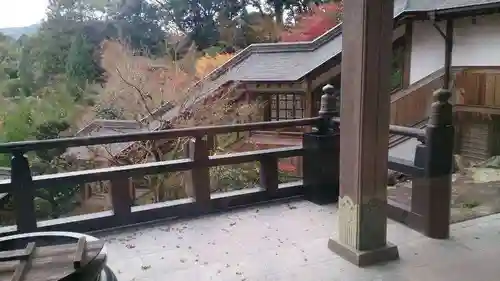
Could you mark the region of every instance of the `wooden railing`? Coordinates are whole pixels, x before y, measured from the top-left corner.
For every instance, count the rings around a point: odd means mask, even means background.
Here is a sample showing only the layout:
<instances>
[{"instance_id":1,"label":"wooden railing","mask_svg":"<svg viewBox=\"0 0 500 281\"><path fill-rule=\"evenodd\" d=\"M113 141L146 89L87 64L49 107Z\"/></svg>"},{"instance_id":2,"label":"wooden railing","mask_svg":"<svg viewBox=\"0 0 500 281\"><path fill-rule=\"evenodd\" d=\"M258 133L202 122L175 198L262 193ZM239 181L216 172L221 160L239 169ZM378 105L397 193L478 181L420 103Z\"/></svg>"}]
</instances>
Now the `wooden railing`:
<instances>
[{"instance_id":1,"label":"wooden railing","mask_svg":"<svg viewBox=\"0 0 500 281\"><path fill-rule=\"evenodd\" d=\"M302 156L304 152L301 146L234 153L210 156L208 140L218 134L259 130L265 130L308 125L313 125L320 118L311 118L286 121L176 129L143 133L91 137L69 138L35 141L29 141L0 144L0 153L9 153L13 155L11 163L12 172L11 179L0 181L0 193L9 193L13 195L17 228L3 228L3 235L14 232L28 232L36 230L60 230L87 231L181 216L196 215L269 200L300 195L301 182L279 184L277 162L279 158ZM38 150L96 145L137 141L174 139L181 137L190 137L193 141L193 150L190 158L69 172L45 175L33 176L25 153ZM66 183L79 184L106 180L111 181L111 198L114 210L74 217L37 222L34 207L35 189L45 188ZM191 180L194 188L191 198L134 207L127 185L129 177L157 174L191 170ZM260 162L260 188L254 188L220 194L210 194L209 167L237 164L255 161Z\"/></svg>"},{"instance_id":2,"label":"wooden railing","mask_svg":"<svg viewBox=\"0 0 500 281\"><path fill-rule=\"evenodd\" d=\"M330 115L320 117L294 120L192 128L174 129L152 132L90 137L86 137L17 142L0 144L0 153L12 154L11 169L11 179L0 181L0 193L11 193L15 207L16 226L0 228L0 236L17 232L29 232L37 230L52 230L85 232L169 218L192 216L273 200L305 195L304 184L318 181L308 173L304 173L303 181L280 184L278 175L278 159L310 155L322 155L321 145L301 146L231 153L220 155L210 155L210 143L214 136L227 133L276 129L301 126L312 126L318 128L315 133L330 136L338 149L340 133L331 134L331 130L324 131L327 125L341 122ZM172 139L188 136L192 144L187 158L138 164L33 176L25 153L38 150L131 142ZM73 185L106 180L111 181L111 192L112 210L96 213L37 222L34 208L35 190L68 183ZM139 206L135 206L127 185L131 177L166 173L178 171L190 171L190 181L192 188L188 198ZM209 168L214 166L241 164L248 162L260 162L260 187L211 194ZM427 137L425 130L390 125L390 133L418 139L422 142L417 149L414 162L389 157L389 169L401 172L419 180L428 178L433 174L423 168L430 164L425 157ZM428 234L427 221L430 215L425 206L428 205L429 197L421 194L420 188L412 188L412 208L388 204L390 218L397 220ZM327 172L338 179L339 160L337 151L332 151L337 157L321 157L322 161L309 161L310 165L319 165L314 167L303 167L304 170L323 171L325 162L332 170ZM416 212L413 206L424 211ZM428 192L428 188L423 188L422 191Z\"/></svg>"}]
</instances>

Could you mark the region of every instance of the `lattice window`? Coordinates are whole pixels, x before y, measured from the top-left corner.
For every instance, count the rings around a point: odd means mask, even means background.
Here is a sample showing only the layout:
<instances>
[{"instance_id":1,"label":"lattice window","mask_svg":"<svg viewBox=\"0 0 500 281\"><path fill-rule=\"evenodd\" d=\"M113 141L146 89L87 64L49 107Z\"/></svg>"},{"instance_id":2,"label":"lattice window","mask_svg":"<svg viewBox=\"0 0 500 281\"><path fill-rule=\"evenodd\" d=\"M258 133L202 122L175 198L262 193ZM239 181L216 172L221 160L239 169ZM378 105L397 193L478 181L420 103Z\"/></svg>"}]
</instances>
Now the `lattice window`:
<instances>
[{"instance_id":1,"label":"lattice window","mask_svg":"<svg viewBox=\"0 0 500 281\"><path fill-rule=\"evenodd\" d=\"M304 99L303 95L297 94L272 94L270 97L270 119L274 121L275 120L288 120L295 119L304 118Z\"/></svg>"}]
</instances>

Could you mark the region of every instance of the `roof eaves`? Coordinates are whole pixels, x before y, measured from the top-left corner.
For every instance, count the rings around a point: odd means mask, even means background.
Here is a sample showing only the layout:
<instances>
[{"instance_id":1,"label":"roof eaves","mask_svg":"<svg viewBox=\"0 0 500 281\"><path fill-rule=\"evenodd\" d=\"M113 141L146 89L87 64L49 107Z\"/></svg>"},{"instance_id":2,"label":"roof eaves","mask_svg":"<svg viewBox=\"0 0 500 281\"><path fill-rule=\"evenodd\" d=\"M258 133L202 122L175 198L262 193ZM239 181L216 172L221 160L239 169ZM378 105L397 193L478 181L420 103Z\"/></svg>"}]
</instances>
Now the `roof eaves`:
<instances>
[{"instance_id":1,"label":"roof eaves","mask_svg":"<svg viewBox=\"0 0 500 281\"><path fill-rule=\"evenodd\" d=\"M314 40L306 42L290 42L268 43L253 44L249 46L232 58L209 74L208 73L207 79L214 80L222 75L254 53L265 53L288 52L306 52L313 51L337 36L341 34L342 29L341 24L339 24L332 28Z\"/></svg>"},{"instance_id":2,"label":"roof eaves","mask_svg":"<svg viewBox=\"0 0 500 281\"><path fill-rule=\"evenodd\" d=\"M483 11L493 9L500 9L500 1L496 1L498 2L494 2L482 4L471 5L459 7L453 7L435 10L436 15L442 15L454 13L472 12Z\"/></svg>"},{"instance_id":3,"label":"roof eaves","mask_svg":"<svg viewBox=\"0 0 500 281\"><path fill-rule=\"evenodd\" d=\"M132 129L136 129L142 127L142 124L134 120L118 120L102 119L98 119L93 121L99 126L105 128L115 128Z\"/></svg>"},{"instance_id":4,"label":"roof eaves","mask_svg":"<svg viewBox=\"0 0 500 281\"><path fill-rule=\"evenodd\" d=\"M112 128L133 129L137 129L141 127L142 125L141 123L131 120L118 120L98 119L94 119L93 121L83 128L78 131L75 135L76 136L88 135L88 134L97 130L101 128Z\"/></svg>"},{"instance_id":5,"label":"roof eaves","mask_svg":"<svg viewBox=\"0 0 500 281\"><path fill-rule=\"evenodd\" d=\"M97 120L93 120L92 122L88 124L84 127L78 131L76 132L75 136L87 135L89 133L93 131L98 128L98 124L95 121Z\"/></svg>"},{"instance_id":6,"label":"roof eaves","mask_svg":"<svg viewBox=\"0 0 500 281\"><path fill-rule=\"evenodd\" d=\"M472 12L481 10L496 9L500 9L500 0L496 1L492 1L487 3L475 3L472 0L469 4L453 6L444 4L417 9L408 8L408 0L404 10L402 13L406 14L417 13L426 13L433 12L437 15L442 14L440 15L455 13Z\"/></svg>"}]
</instances>

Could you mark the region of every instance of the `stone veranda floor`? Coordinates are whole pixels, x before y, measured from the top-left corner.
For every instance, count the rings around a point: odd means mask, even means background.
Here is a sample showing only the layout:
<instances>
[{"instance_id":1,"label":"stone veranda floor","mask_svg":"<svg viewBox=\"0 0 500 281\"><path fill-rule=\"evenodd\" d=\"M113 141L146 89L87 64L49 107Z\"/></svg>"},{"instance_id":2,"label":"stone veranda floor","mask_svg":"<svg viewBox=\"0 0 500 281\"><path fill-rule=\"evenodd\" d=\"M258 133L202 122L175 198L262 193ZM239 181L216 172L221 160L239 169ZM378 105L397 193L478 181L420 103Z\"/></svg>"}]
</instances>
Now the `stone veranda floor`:
<instances>
[{"instance_id":1,"label":"stone veranda floor","mask_svg":"<svg viewBox=\"0 0 500 281\"><path fill-rule=\"evenodd\" d=\"M500 215L493 215L452 225L452 239L443 241L429 239L402 225L388 221L388 240L398 246L401 259L390 263L361 269L345 261L327 248L327 240L336 234L337 223L336 205L318 206L305 200L259 206L182 221L167 222L97 234L108 241L109 263L120 281L207 280L302 280L331 280L354 281L382 280L393 281L448 281L484 281L499 280L500 276Z\"/></svg>"}]
</instances>

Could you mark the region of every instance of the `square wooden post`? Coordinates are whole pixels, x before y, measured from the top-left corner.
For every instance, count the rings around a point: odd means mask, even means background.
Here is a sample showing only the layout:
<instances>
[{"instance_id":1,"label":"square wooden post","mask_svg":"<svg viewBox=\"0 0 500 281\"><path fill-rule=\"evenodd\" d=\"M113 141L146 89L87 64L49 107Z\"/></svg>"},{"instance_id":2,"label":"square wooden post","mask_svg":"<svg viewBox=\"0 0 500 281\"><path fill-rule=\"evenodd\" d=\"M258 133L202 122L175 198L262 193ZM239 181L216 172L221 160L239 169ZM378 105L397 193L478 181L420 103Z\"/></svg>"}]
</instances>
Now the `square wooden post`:
<instances>
[{"instance_id":1,"label":"square wooden post","mask_svg":"<svg viewBox=\"0 0 500 281\"><path fill-rule=\"evenodd\" d=\"M14 151L11 161L11 182L13 198L15 209L17 229L20 233L24 233L33 232L37 230L36 211L34 202L35 196L35 187L33 183L32 174L30 168L29 161L22 151Z\"/></svg>"},{"instance_id":2,"label":"square wooden post","mask_svg":"<svg viewBox=\"0 0 500 281\"><path fill-rule=\"evenodd\" d=\"M387 229L387 173L390 103L390 77L392 53L393 11L393 0L350 0L344 2L343 38L341 100L340 149L340 175L339 224L338 237L329 240L329 248L347 260L359 266L364 266L384 261L393 260L399 257L397 247L387 243L386 237Z\"/></svg>"},{"instance_id":3,"label":"square wooden post","mask_svg":"<svg viewBox=\"0 0 500 281\"><path fill-rule=\"evenodd\" d=\"M308 133L304 133L302 143L305 152L303 158L304 162L303 171L304 198L316 204L327 204L338 201L339 193L339 154L340 136L339 127L337 123L332 122L332 118L338 117L338 113L337 98L340 93L334 89L332 85L329 84L322 88L324 93L321 98L321 108L318 113L321 118L315 132Z\"/></svg>"}]
</instances>

